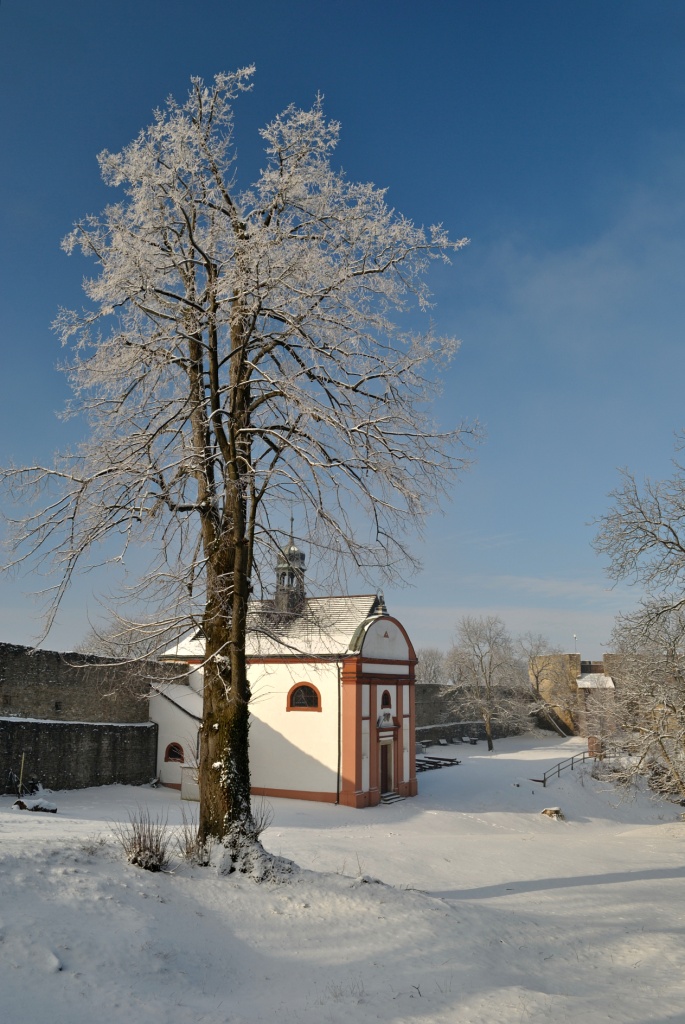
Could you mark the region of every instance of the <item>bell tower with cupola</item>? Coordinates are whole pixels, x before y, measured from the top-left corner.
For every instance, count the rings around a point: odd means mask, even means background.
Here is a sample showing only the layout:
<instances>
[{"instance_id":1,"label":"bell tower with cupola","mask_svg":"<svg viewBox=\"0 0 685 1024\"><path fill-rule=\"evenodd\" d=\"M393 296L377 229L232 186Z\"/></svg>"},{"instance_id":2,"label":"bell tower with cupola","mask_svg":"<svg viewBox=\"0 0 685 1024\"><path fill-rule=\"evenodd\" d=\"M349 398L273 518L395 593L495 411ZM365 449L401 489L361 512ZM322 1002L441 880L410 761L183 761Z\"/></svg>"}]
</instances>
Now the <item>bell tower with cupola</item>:
<instances>
[{"instance_id":1,"label":"bell tower with cupola","mask_svg":"<svg viewBox=\"0 0 685 1024\"><path fill-rule=\"evenodd\" d=\"M293 521L291 516L291 526L289 542L280 552L276 566L276 576L275 609L277 613L295 615L299 614L303 611L305 602L305 554L295 545L293 533Z\"/></svg>"}]
</instances>

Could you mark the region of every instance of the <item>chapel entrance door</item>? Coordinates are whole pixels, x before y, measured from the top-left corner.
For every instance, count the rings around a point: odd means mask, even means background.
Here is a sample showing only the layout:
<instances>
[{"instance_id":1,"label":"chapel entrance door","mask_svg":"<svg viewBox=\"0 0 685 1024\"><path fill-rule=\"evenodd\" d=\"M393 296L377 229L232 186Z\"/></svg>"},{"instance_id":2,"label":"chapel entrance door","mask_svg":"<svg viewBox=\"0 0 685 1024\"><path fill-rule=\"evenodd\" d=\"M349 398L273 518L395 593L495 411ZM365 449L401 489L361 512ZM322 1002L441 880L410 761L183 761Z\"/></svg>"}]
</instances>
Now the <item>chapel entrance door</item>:
<instances>
[{"instance_id":1,"label":"chapel entrance door","mask_svg":"<svg viewBox=\"0 0 685 1024\"><path fill-rule=\"evenodd\" d=\"M392 792L393 790L392 756L393 746L392 742L388 743L382 743L380 746L380 784L381 794Z\"/></svg>"}]
</instances>

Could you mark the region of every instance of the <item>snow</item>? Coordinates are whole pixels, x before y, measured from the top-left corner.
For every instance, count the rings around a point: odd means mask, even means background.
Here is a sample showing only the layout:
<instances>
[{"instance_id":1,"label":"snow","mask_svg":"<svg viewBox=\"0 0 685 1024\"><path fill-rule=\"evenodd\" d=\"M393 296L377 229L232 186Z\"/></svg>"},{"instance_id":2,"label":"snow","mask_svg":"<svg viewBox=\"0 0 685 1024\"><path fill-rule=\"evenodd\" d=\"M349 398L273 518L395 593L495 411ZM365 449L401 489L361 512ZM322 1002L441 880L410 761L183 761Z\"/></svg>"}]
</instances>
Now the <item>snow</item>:
<instances>
[{"instance_id":1,"label":"snow","mask_svg":"<svg viewBox=\"0 0 685 1024\"><path fill-rule=\"evenodd\" d=\"M612 677L603 673L584 673L577 677L576 684L579 689L615 689Z\"/></svg>"},{"instance_id":2,"label":"snow","mask_svg":"<svg viewBox=\"0 0 685 1024\"><path fill-rule=\"evenodd\" d=\"M581 741L529 736L502 740L489 756L483 743L458 749L462 764L421 774L419 798L363 811L298 801L271 800L275 816L263 839L268 849L296 861L302 867L289 884L257 884L242 875L220 876L215 868L190 867L175 856L169 873L153 874L127 864L111 830L141 806L177 827L183 806L176 791L117 786L52 794L58 814L37 814L15 808L11 797L0 798L0 986L3 1022L10 1024L118 1024L130 1021L223 1024L419 1021L423 1024L489 1024L493 1022L660 1022L685 1020L684 940L682 918L684 824L678 806L641 793L629 798L591 776L589 765L554 779L546 788L529 780L584 747ZM552 820L540 811L558 805L566 820Z\"/></svg>"}]
</instances>

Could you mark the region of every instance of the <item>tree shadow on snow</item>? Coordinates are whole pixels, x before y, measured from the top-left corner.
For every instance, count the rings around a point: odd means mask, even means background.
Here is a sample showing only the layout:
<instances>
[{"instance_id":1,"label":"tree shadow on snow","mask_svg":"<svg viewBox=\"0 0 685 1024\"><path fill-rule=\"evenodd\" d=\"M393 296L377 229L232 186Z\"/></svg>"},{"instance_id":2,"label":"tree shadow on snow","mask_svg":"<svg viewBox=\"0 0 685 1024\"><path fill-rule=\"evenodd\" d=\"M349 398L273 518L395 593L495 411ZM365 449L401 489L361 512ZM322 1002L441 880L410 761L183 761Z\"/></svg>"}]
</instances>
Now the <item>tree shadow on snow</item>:
<instances>
[{"instance_id":1,"label":"tree shadow on snow","mask_svg":"<svg viewBox=\"0 0 685 1024\"><path fill-rule=\"evenodd\" d=\"M685 878L685 867L679 867L647 869L642 871L613 872L595 875L584 875L565 877L555 877L512 882L474 888L436 891L429 891L428 896L447 900L472 900L511 896L542 891L595 885L618 884L647 881L660 879Z\"/></svg>"}]
</instances>

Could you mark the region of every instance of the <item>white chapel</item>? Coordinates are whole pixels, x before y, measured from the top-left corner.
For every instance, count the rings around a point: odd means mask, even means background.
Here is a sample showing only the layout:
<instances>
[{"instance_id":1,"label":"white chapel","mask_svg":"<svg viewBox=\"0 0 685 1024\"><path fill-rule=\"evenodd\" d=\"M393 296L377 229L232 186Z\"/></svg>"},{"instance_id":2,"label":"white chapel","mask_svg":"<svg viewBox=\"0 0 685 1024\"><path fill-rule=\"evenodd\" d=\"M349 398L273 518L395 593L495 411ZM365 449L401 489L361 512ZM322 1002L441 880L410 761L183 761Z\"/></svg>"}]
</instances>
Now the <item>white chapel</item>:
<instances>
[{"instance_id":1,"label":"white chapel","mask_svg":"<svg viewBox=\"0 0 685 1024\"><path fill-rule=\"evenodd\" d=\"M291 538L277 561L275 598L250 603L247 655L251 696L250 755L253 794L329 802L360 808L378 804L384 796L416 796L414 672L417 656L402 624L388 613L382 595L308 597L305 588L305 556ZM204 643L201 633L182 639L164 655L165 660L188 664L188 674L175 682L156 685L151 699L150 718L158 724L158 774L161 784L182 789L184 797L197 798L196 770L202 710Z\"/></svg>"}]
</instances>

